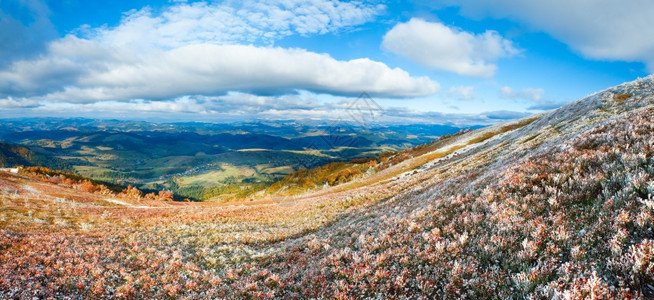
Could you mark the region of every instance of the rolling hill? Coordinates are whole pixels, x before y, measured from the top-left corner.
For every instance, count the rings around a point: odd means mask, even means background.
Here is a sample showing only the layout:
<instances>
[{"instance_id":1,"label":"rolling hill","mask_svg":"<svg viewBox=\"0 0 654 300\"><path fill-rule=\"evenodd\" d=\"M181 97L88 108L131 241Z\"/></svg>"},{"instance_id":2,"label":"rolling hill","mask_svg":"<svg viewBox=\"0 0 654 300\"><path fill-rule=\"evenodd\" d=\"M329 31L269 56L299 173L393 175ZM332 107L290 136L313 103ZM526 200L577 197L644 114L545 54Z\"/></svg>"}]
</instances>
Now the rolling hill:
<instances>
[{"instance_id":1,"label":"rolling hill","mask_svg":"<svg viewBox=\"0 0 654 300\"><path fill-rule=\"evenodd\" d=\"M0 164L3 168L7 167L22 166L42 166L54 169L69 169L73 166L71 164L63 160L36 153L28 148L16 145L0 142Z\"/></svg>"},{"instance_id":2,"label":"rolling hill","mask_svg":"<svg viewBox=\"0 0 654 300\"><path fill-rule=\"evenodd\" d=\"M467 132L388 159L389 165L341 184L286 197L272 195L246 203L182 203L98 195L17 175L0 173L0 296L4 298L59 297L84 298L422 298L481 298L652 299L654 293L654 79L652 76L595 93L551 112Z\"/></svg>"},{"instance_id":3,"label":"rolling hill","mask_svg":"<svg viewBox=\"0 0 654 300\"><path fill-rule=\"evenodd\" d=\"M39 165L70 169L83 176L98 180L120 184L126 182L144 189L171 189L179 196L202 200L229 201L241 197L229 192L240 189L254 190L273 182L300 168L312 168L329 162L376 156L384 152L400 150L432 140L436 136L457 132L463 128L449 125L401 125L364 127L356 125L340 127L330 123L316 122L305 124L287 121L227 124L199 123L157 123L130 121L73 119L36 118L32 119L8 119L0 123L0 140L30 149L31 153L38 153ZM17 160L12 156L11 165L35 165L23 160ZM219 179L229 177L228 184Z\"/></svg>"}]
</instances>

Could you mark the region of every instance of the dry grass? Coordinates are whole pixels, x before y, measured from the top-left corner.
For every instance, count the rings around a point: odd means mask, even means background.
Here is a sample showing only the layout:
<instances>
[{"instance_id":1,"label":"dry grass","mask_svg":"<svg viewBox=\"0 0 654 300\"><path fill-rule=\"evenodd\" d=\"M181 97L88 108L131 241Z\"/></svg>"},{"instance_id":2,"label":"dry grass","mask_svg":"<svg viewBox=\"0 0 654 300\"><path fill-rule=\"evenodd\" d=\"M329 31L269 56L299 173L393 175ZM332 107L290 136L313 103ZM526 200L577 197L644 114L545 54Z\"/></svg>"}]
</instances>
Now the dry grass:
<instances>
[{"instance_id":1,"label":"dry grass","mask_svg":"<svg viewBox=\"0 0 654 300\"><path fill-rule=\"evenodd\" d=\"M632 97L632 95L628 94L617 94L619 95L614 95L613 100L617 102L618 103L624 102L626 100Z\"/></svg>"}]
</instances>

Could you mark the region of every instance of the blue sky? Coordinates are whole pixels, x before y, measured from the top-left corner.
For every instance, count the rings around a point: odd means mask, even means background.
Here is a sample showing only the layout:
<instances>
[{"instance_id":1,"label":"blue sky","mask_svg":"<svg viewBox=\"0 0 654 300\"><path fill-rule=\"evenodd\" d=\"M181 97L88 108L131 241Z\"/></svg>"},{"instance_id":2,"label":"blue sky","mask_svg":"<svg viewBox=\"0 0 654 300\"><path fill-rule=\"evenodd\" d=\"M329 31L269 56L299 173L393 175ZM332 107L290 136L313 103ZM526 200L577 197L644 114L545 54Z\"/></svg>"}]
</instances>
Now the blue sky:
<instances>
[{"instance_id":1,"label":"blue sky","mask_svg":"<svg viewBox=\"0 0 654 300\"><path fill-rule=\"evenodd\" d=\"M317 0L237 1L80 1L0 0L0 102L0 117L82 117L136 119L221 121L269 119L339 119L362 92L368 93L383 109L378 122L489 123L555 108L593 92L651 74L654 69L654 2L646 0L548 1L488 0L342 1Z\"/></svg>"}]
</instances>

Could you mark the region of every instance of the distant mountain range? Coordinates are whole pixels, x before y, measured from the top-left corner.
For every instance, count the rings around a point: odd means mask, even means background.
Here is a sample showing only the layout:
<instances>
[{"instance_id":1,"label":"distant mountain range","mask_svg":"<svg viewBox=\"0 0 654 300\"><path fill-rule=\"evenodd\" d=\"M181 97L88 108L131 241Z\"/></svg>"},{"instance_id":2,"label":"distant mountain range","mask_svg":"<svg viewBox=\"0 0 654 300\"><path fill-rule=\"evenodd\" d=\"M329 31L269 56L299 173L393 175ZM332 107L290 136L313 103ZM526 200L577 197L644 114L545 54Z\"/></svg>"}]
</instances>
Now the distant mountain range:
<instances>
[{"instance_id":1,"label":"distant mountain range","mask_svg":"<svg viewBox=\"0 0 654 300\"><path fill-rule=\"evenodd\" d=\"M253 184L275 181L300 168L310 168L334 161L346 161L357 158L372 157L384 152L395 151L432 141L442 135L455 133L465 129L449 125L403 125L363 127L341 122L337 124L322 123L304 124L289 121L229 124L197 123L172 123L166 124L134 121L39 118L6 120L0 124L0 140L17 146L7 147L2 160L7 166L20 165L37 165L58 169L67 169L87 177L108 182L128 182L141 188L172 189L189 197L205 194L204 190L230 184L244 184L244 188L251 188ZM182 179L179 183L170 181L173 177Z\"/></svg>"}]
</instances>

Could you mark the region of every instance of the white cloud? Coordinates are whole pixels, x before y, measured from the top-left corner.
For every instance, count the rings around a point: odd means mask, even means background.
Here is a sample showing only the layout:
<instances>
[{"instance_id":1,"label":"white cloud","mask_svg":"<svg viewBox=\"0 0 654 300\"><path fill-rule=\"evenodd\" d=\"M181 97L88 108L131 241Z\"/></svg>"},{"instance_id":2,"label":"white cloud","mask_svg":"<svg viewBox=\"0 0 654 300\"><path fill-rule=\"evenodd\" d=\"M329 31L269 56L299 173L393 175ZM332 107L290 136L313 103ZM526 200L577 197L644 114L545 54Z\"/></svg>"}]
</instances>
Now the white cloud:
<instances>
[{"instance_id":1,"label":"white cloud","mask_svg":"<svg viewBox=\"0 0 654 300\"><path fill-rule=\"evenodd\" d=\"M176 99L163 101L137 100L125 101L121 102L115 101L107 101L88 103L66 103L46 102L34 109L35 111L63 113L66 112L93 112L97 113L104 112L111 112L112 114L123 113L138 114L149 113L184 113L205 114L209 113L206 106L200 101L187 97L183 97Z\"/></svg>"},{"instance_id":2,"label":"white cloud","mask_svg":"<svg viewBox=\"0 0 654 300\"><path fill-rule=\"evenodd\" d=\"M500 97L507 99L516 99L529 100L535 102L539 102L543 100L542 97L545 92L544 89L538 88L525 88L519 91L514 91L511 87L505 86L500 89L499 93Z\"/></svg>"},{"instance_id":3,"label":"white cloud","mask_svg":"<svg viewBox=\"0 0 654 300\"><path fill-rule=\"evenodd\" d=\"M164 9L162 13L154 13L150 7L128 12L124 17L120 25L114 28L98 28L94 29L84 28L80 30L84 37L98 41L104 45L114 47L127 47L147 52L153 49L170 49L196 43L212 43L225 44L262 42L269 45L276 39L295 34L305 35L312 34L324 34L371 21L385 10L385 6L356 2L342 2L335 0L288 0L262 1L247 0L249 1L228 1L216 4L203 2L187 3L179 3Z\"/></svg>"},{"instance_id":4,"label":"white cloud","mask_svg":"<svg viewBox=\"0 0 654 300\"><path fill-rule=\"evenodd\" d=\"M493 76L496 70L496 66L490 62L502 57L508 57L516 54L520 51L513 47L512 42L502 37L495 31L487 31L482 34L476 34L449 27L441 23L429 22L414 18L408 22L395 25L383 38L382 47L392 52L403 56L423 66L430 68L451 71L461 75L484 77Z\"/></svg>"},{"instance_id":5,"label":"white cloud","mask_svg":"<svg viewBox=\"0 0 654 300\"><path fill-rule=\"evenodd\" d=\"M518 91L516 91L512 88L508 86L505 86L500 89L499 94L500 97L505 99L524 100L531 102L531 105L527 107L527 110L549 110L557 108L562 106L566 104L565 101L549 99L543 97L545 90L541 88L524 88Z\"/></svg>"},{"instance_id":6,"label":"white cloud","mask_svg":"<svg viewBox=\"0 0 654 300\"><path fill-rule=\"evenodd\" d=\"M457 98L459 100L470 100L474 99L475 95L474 90L475 92L475 88L472 86L453 86L448 89L448 96Z\"/></svg>"},{"instance_id":7,"label":"white cloud","mask_svg":"<svg viewBox=\"0 0 654 300\"><path fill-rule=\"evenodd\" d=\"M336 101L328 101L318 100L317 95L309 92L304 92L294 95L268 96L262 96L245 93L231 92L226 95L220 96L184 96L177 98L157 101L140 99L125 101L103 101L87 103L45 102L38 106L28 107L32 112L58 115L71 113L91 115L101 114L105 116L126 116L130 118L137 115L143 118L165 115L184 115L188 118L197 119L221 119L225 117L276 119L311 118L311 119L330 120L348 118L346 106L357 98L342 98ZM5 104L1 99L0 104ZM0 112L0 118L4 114Z\"/></svg>"},{"instance_id":8,"label":"white cloud","mask_svg":"<svg viewBox=\"0 0 654 300\"><path fill-rule=\"evenodd\" d=\"M306 95L302 97L295 95L273 96L260 96L243 93L230 93L223 96L184 96L173 99L155 101L139 99L126 101L104 101L85 103L70 103L46 102L41 106L34 108L38 111L65 112L63 111L94 112L112 111L114 113L184 113L252 115L271 110L301 109L308 110L324 110L330 107L313 99L311 95Z\"/></svg>"},{"instance_id":9,"label":"white cloud","mask_svg":"<svg viewBox=\"0 0 654 300\"><path fill-rule=\"evenodd\" d=\"M268 94L288 93L297 90L304 90L342 95L353 95L365 91L373 95L392 97L403 97L427 95L435 93L439 84L426 77L411 77L409 73L400 69L392 69L382 63L366 59L339 61L326 54L320 54L300 49L291 49L235 45L195 44L152 54L146 58L125 52L121 55L104 48L95 42L69 36L51 45L49 55L33 61L22 61L14 64L11 69L0 72L0 92L17 94L49 101L86 102L113 100L146 99L166 99L189 95L215 95L233 91L241 91Z\"/></svg>"},{"instance_id":10,"label":"white cloud","mask_svg":"<svg viewBox=\"0 0 654 300\"><path fill-rule=\"evenodd\" d=\"M3 109L12 108L26 108L38 106L38 102L31 100L14 99L13 97L9 97L4 99L0 99L0 105Z\"/></svg>"},{"instance_id":11,"label":"white cloud","mask_svg":"<svg viewBox=\"0 0 654 300\"><path fill-rule=\"evenodd\" d=\"M575 49L588 58L599 59L631 61L638 61L646 63L650 72L654 72L654 27L651 19L654 14L654 1L646 0L633 0L627 1L611 0L577 1L561 0L539 1L504 0L471 0L455 1L447 0L443 2L462 7L462 13L469 16L480 17L489 16L497 18L510 18L529 25L534 29L544 31Z\"/></svg>"},{"instance_id":12,"label":"white cloud","mask_svg":"<svg viewBox=\"0 0 654 300\"><path fill-rule=\"evenodd\" d=\"M147 100L107 101L88 103L65 103L49 102L37 107L0 110L0 117L17 117L19 112L29 111L29 115L54 116L70 116L72 112L79 116L97 117L99 113L104 117L124 119L154 119L170 121L198 120L216 122L225 122L232 120L266 119L271 120L306 119L342 122L353 125L358 124L347 111L349 106L357 98L343 98L339 101L318 101L312 93L303 93L296 95L272 96L261 96L244 93L231 93L224 96L209 97L203 96L185 96L175 99L155 101ZM382 107L383 112L375 116L374 122L413 124L414 123L453 124L468 126L475 124L493 124L503 120L523 117L529 114L523 112L497 111L478 114L467 114L432 112L419 112L403 107Z\"/></svg>"},{"instance_id":13,"label":"white cloud","mask_svg":"<svg viewBox=\"0 0 654 300\"><path fill-rule=\"evenodd\" d=\"M161 100L200 95L211 96L237 91L255 94L292 94L300 90L337 95L357 95L364 91L376 96L393 97L429 96L437 91L438 83L426 77L412 77L408 72L365 58L341 61L330 56L301 49L293 49L239 43L271 40L293 34L321 34L368 22L385 7L358 2L346 2L322 0L280 0L269 2L248 1L244 2L230 1L219 4L208 4L204 2L176 4L156 14L149 8L128 12L117 27L81 28L77 34L84 36L69 35L50 43L44 54L34 59L16 61L0 72L0 99L11 97L16 101L87 103L99 101Z\"/></svg>"}]
</instances>

